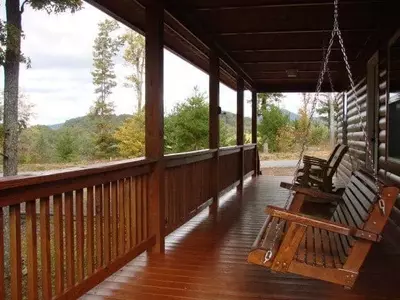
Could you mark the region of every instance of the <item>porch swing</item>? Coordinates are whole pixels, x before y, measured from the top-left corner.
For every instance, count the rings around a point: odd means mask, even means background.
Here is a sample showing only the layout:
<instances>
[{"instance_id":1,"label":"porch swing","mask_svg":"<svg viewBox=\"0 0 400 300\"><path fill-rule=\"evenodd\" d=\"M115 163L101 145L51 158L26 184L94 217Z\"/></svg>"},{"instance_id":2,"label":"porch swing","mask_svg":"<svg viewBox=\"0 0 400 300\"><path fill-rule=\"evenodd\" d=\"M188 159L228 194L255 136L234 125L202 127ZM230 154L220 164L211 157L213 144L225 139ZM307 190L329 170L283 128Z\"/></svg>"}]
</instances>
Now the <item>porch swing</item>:
<instances>
[{"instance_id":1,"label":"porch swing","mask_svg":"<svg viewBox=\"0 0 400 300\"><path fill-rule=\"evenodd\" d=\"M376 167L372 164L373 175L354 170L342 196L327 193L317 190L296 186L295 182L307 143L311 121L308 125L290 191L295 192L297 196L312 198L321 201L334 201L339 202L330 220L310 216L299 213L292 205L288 206L292 195L289 195L283 208L268 206L265 211L268 215L256 239L248 256L248 262L262 266L277 272L291 273L334 283L349 288L353 286L359 274L360 269L373 243L380 242L382 229L386 223L399 191L398 188L384 185L378 178ZM360 118L360 125L364 136L368 158L372 163L372 154L371 147L361 116L361 109L359 104L351 71L338 22L338 0L334 0L334 24L330 40L323 63L321 72L318 80L310 115L312 119L325 74L327 70L331 51L335 36L338 37L351 89L355 97L355 101Z\"/></svg>"}]
</instances>

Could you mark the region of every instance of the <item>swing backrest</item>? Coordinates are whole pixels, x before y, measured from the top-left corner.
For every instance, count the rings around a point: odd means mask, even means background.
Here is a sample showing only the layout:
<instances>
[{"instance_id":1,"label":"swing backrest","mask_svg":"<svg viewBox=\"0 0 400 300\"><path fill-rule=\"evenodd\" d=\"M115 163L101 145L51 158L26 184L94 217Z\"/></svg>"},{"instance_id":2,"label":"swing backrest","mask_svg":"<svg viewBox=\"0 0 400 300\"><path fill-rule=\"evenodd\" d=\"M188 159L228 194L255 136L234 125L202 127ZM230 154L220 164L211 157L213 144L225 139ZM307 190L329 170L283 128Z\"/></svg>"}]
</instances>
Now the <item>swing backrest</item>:
<instances>
[{"instance_id":1,"label":"swing backrest","mask_svg":"<svg viewBox=\"0 0 400 300\"><path fill-rule=\"evenodd\" d=\"M329 167L327 171L327 177L333 177L334 174L339 166L340 163L342 159L348 150L348 146L347 145L339 144L335 147L335 149L331 156L328 160L327 162Z\"/></svg>"},{"instance_id":2,"label":"swing backrest","mask_svg":"<svg viewBox=\"0 0 400 300\"><path fill-rule=\"evenodd\" d=\"M332 221L365 230L376 234L380 234L386 222L398 194L398 189L394 187L386 187L382 185L380 191L377 190L374 180L369 174L360 171L356 171L352 175L342 196L342 201L338 204L332 217ZM357 239L342 235L337 235L335 240L339 253L347 257L351 253L350 249L356 244ZM385 215L380 212L378 201L378 196L384 200L385 204Z\"/></svg>"}]
</instances>

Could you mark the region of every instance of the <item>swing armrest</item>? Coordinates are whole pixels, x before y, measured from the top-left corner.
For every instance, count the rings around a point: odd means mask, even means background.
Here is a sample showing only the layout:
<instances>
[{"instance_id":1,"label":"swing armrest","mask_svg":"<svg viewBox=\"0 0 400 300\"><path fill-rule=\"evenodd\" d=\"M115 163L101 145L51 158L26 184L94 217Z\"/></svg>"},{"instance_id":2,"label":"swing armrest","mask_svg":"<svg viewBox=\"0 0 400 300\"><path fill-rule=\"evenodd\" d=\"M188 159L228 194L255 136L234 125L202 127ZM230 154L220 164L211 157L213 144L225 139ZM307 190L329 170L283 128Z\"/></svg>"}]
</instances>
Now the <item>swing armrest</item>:
<instances>
[{"instance_id":1,"label":"swing armrest","mask_svg":"<svg viewBox=\"0 0 400 300\"><path fill-rule=\"evenodd\" d=\"M303 161L304 163L309 162L324 164L327 164L327 160L316 157L305 155L303 157Z\"/></svg>"},{"instance_id":2,"label":"swing armrest","mask_svg":"<svg viewBox=\"0 0 400 300\"><path fill-rule=\"evenodd\" d=\"M291 212L281 208L273 206L267 206L264 212L273 217L275 217L283 219L287 221L293 222L317 228L331 232L336 233L343 235L350 236L375 242L379 242L381 239L380 235L353 227L330 221L325 219L314 217L295 212Z\"/></svg>"},{"instance_id":3,"label":"swing armrest","mask_svg":"<svg viewBox=\"0 0 400 300\"><path fill-rule=\"evenodd\" d=\"M286 189L290 189L295 192L298 193L306 195L316 199L321 199L326 200L329 202L338 202L342 200L341 196L340 196L336 194L327 193L317 190L318 189L307 188L299 186L295 186L291 187L292 185L288 183L282 182L281 182L280 186Z\"/></svg>"}]
</instances>

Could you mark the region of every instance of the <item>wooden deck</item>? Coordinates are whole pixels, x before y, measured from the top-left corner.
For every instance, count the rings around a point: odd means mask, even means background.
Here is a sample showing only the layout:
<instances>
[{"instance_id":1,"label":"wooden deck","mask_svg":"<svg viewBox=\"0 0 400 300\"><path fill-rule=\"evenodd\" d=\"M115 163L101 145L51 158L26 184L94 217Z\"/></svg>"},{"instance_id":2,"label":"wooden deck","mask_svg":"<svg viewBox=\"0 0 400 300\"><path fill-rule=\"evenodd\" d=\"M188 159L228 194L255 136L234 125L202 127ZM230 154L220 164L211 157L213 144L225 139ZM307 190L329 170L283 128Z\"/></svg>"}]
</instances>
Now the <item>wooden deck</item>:
<instances>
[{"instance_id":1,"label":"wooden deck","mask_svg":"<svg viewBox=\"0 0 400 300\"><path fill-rule=\"evenodd\" d=\"M384 241L373 248L362 270L358 281L352 290L346 290L339 286L297 276L282 274L274 274L267 270L247 263L247 254L265 218L263 211L267 204L282 205L286 200L287 192L279 188L279 183L283 180L291 180L287 177L276 177L262 176L247 183L242 198L233 191L222 198L218 221L208 217L207 210L174 232L167 238L165 255L143 254L131 262L87 294L82 299L245 299L400 299L399 281L395 271L400 269L400 255L389 243Z\"/></svg>"}]
</instances>

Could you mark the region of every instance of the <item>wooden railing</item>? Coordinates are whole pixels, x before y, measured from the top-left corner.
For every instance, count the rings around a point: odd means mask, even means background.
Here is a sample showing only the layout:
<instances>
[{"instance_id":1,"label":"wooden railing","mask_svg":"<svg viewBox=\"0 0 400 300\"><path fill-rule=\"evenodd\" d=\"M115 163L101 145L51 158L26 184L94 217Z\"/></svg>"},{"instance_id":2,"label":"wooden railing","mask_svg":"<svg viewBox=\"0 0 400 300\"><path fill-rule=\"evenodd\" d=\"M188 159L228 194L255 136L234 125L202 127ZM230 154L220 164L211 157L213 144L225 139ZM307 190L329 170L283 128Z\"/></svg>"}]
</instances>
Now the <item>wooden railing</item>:
<instances>
[{"instance_id":1,"label":"wooden railing","mask_svg":"<svg viewBox=\"0 0 400 300\"><path fill-rule=\"evenodd\" d=\"M220 191L224 191L239 182L240 178L239 169L239 165L241 157L241 152L242 146L233 146L231 147L226 147L220 148L219 157L219 187Z\"/></svg>"},{"instance_id":2,"label":"wooden railing","mask_svg":"<svg viewBox=\"0 0 400 300\"><path fill-rule=\"evenodd\" d=\"M148 179L153 163L144 159L132 161L101 165L85 169L46 174L39 176L9 178L0 180L0 298L22 299L23 295L29 299L71 299L81 295L103 280L132 259L155 244L155 237L149 234L147 190Z\"/></svg>"},{"instance_id":3,"label":"wooden railing","mask_svg":"<svg viewBox=\"0 0 400 300\"><path fill-rule=\"evenodd\" d=\"M150 207L152 202L149 197L151 189L150 180L156 162L145 159L139 159L112 163L95 165L90 167L29 176L8 177L0 180L0 299L8 298L17 299L69 299L79 297L141 253L153 247L156 243L156 236L151 231L150 213L157 215L158 207ZM245 145L170 155L164 157L164 185L165 215L159 215L165 221L165 235L169 234L205 208L212 204L218 194L233 187L254 170L255 145Z\"/></svg>"},{"instance_id":4,"label":"wooden railing","mask_svg":"<svg viewBox=\"0 0 400 300\"><path fill-rule=\"evenodd\" d=\"M257 159L256 157L257 153L256 144L252 144L248 145L245 145L244 148L244 176L245 176L255 171Z\"/></svg>"},{"instance_id":5,"label":"wooden railing","mask_svg":"<svg viewBox=\"0 0 400 300\"><path fill-rule=\"evenodd\" d=\"M211 167L212 161L216 154L217 150L204 150L194 152L184 153L166 156L165 187L165 212L166 234L170 233L177 228L185 223L199 212L210 205L212 200L211 187Z\"/></svg>"}]
</instances>

